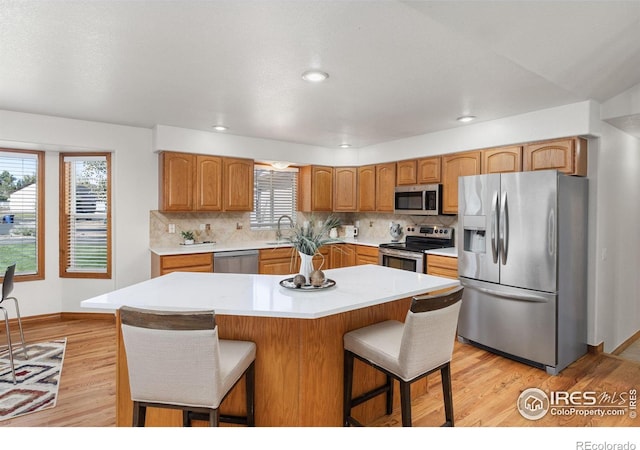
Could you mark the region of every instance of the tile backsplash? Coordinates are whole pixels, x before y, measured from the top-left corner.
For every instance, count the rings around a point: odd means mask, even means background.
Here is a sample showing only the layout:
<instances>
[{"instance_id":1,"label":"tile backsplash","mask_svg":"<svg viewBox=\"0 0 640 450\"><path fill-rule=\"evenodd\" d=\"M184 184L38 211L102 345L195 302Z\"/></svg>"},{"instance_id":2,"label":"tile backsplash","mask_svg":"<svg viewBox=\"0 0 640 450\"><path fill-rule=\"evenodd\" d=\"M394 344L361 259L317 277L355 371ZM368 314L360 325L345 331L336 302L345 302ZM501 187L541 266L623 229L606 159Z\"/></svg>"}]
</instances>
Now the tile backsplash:
<instances>
[{"instance_id":1,"label":"tile backsplash","mask_svg":"<svg viewBox=\"0 0 640 450\"><path fill-rule=\"evenodd\" d=\"M182 241L181 231L193 231L196 237L196 242L211 241L221 242L262 241L275 239L275 230L250 230L250 213L246 212L196 213L164 213L153 209L150 213L150 247L171 247L179 245ZM343 225L352 225L359 220L359 239L364 240L368 239L379 241L390 240L388 228L390 222L400 223L403 228L414 225L428 225L457 226L457 216L424 216L426 217L373 213L334 213L341 221ZM324 220L328 217L329 213L307 213L297 212L297 222ZM175 233L169 233L169 224L175 225ZM210 230L200 230L201 225L210 225ZM338 229L340 237L344 236L344 228ZM283 222L287 227L289 222ZM283 233L287 231L285 226Z\"/></svg>"}]
</instances>

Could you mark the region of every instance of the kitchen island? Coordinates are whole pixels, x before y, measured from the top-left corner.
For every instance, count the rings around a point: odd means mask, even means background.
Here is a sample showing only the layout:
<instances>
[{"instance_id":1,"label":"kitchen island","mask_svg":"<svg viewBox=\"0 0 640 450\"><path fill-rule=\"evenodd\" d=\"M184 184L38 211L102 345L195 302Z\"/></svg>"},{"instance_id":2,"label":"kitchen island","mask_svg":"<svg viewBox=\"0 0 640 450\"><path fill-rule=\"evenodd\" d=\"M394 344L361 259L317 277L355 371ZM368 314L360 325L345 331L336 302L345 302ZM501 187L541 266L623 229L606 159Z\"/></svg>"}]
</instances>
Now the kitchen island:
<instances>
[{"instance_id":1,"label":"kitchen island","mask_svg":"<svg viewBox=\"0 0 640 450\"><path fill-rule=\"evenodd\" d=\"M82 307L115 310L124 305L152 309L215 310L220 338L250 340L257 344L256 369L256 426L340 426L342 421L342 405L343 335L348 331L387 319L404 320L412 296L458 285L458 281L374 265L364 265L324 271L325 275L337 283L332 288L308 292L283 288L279 283L286 276L278 275L218 274L212 273L173 273L83 301ZM117 424L124 427L131 424L131 404L125 353L121 336L118 332L117 389ZM379 374L362 364L355 367L354 396L383 381ZM159 426L181 425L180 411L149 409L146 423ZM229 414L244 414L244 379L221 405L221 412ZM384 397L359 406L355 411L366 422L384 414ZM427 385L416 386L415 395L426 391Z\"/></svg>"}]
</instances>

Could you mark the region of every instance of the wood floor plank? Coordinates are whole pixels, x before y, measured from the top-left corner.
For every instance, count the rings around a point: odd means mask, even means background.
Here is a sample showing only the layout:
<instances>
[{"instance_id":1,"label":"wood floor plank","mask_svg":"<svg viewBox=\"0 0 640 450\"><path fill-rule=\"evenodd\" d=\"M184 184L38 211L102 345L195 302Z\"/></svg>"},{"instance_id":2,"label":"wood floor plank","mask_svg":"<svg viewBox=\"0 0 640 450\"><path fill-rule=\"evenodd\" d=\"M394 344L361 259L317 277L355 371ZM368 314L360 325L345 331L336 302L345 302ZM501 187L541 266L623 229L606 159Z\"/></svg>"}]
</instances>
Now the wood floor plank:
<instances>
[{"instance_id":1,"label":"wood floor plank","mask_svg":"<svg viewBox=\"0 0 640 450\"><path fill-rule=\"evenodd\" d=\"M516 401L521 392L530 387L536 387L545 391L554 390L608 392L624 392L638 388L640 377L640 363L604 354L588 354L556 376L549 376L542 370L528 366L456 341L452 366L452 379L455 425L459 427L553 427L557 426L640 427L640 419L628 416L553 416L549 414L537 421L525 420L516 409ZM116 330L114 322L109 320L84 319L80 317L72 320L52 320L25 324L25 339L31 343L67 337L67 345L57 405L47 410L0 422L0 426L17 427L49 426L68 427L115 427ZM428 392L413 399L413 414L414 426L439 426L444 420L440 374L433 374L428 377ZM400 413L397 407L393 413L369 424L375 426L400 426ZM19 337L11 335L15 342ZM4 336L0 336L0 342L4 341Z\"/></svg>"}]
</instances>

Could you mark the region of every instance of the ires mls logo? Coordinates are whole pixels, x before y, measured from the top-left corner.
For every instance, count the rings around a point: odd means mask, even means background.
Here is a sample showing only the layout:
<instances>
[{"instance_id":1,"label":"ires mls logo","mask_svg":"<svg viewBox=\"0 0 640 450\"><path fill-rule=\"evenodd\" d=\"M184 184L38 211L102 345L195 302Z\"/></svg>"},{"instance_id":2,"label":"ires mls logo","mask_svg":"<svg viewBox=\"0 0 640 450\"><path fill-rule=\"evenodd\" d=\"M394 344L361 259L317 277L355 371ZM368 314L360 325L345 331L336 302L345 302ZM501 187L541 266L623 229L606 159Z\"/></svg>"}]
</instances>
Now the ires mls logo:
<instances>
[{"instance_id":1,"label":"ires mls logo","mask_svg":"<svg viewBox=\"0 0 640 450\"><path fill-rule=\"evenodd\" d=\"M517 409L523 417L529 420L539 420L548 413L555 416L567 416L571 415L588 416L622 416L627 414L634 420L637 416L637 389L620 392L612 392L578 391L574 392L560 391L552 391L548 394L537 388L528 388L521 393L517 401Z\"/></svg>"},{"instance_id":2,"label":"ires mls logo","mask_svg":"<svg viewBox=\"0 0 640 450\"><path fill-rule=\"evenodd\" d=\"M530 420L538 420L545 416L549 409L550 402L546 393L538 388L528 388L519 395L517 402L517 406L518 410L523 417Z\"/></svg>"}]
</instances>

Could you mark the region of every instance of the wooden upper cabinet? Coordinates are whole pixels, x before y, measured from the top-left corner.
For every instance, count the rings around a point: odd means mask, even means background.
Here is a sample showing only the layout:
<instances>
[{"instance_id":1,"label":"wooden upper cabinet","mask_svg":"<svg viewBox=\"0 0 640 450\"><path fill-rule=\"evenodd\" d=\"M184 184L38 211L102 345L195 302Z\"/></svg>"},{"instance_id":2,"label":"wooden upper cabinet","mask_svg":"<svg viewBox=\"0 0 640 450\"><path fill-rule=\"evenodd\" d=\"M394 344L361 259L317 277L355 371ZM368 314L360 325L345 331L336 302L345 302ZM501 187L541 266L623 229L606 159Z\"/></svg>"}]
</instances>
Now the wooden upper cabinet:
<instances>
[{"instance_id":1,"label":"wooden upper cabinet","mask_svg":"<svg viewBox=\"0 0 640 450\"><path fill-rule=\"evenodd\" d=\"M485 174L497 173L516 172L522 171L522 152L523 150L521 146L512 146L508 147L503 147L499 148L482 150L482 173Z\"/></svg>"},{"instance_id":2,"label":"wooden upper cabinet","mask_svg":"<svg viewBox=\"0 0 640 450\"><path fill-rule=\"evenodd\" d=\"M195 211L220 211L223 209L222 198L222 180L223 176L222 169L222 158L217 156L197 155L196 160L195 204Z\"/></svg>"},{"instance_id":3,"label":"wooden upper cabinet","mask_svg":"<svg viewBox=\"0 0 640 450\"><path fill-rule=\"evenodd\" d=\"M333 167L325 166L305 166L300 169L298 177L298 209L305 212L322 211L332 212L333 208Z\"/></svg>"},{"instance_id":4,"label":"wooden upper cabinet","mask_svg":"<svg viewBox=\"0 0 640 450\"><path fill-rule=\"evenodd\" d=\"M404 161L400 161L396 163L396 183L398 186L405 185L412 185L416 184L417 176L417 160L406 160Z\"/></svg>"},{"instance_id":5,"label":"wooden upper cabinet","mask_svg":"<svg viewBox=\"0 0 640 450\"><path fill-rule=\"evenodd\" d=\"M226 211L252 211L253 207L254 193L254 161L250 159L236 158L225 158L223 160L223 178L224 182L223 195L223 209Z\"/></svg>"},{"instance_id":6,"label":"wooden upper cabinet","mask_svg":"<svg viewBox=\"0 0 640 450\"><path fill-rule=\"evenodd\" d=\"M160 211L182 211L186 212L201 211L251 211L253 207L253 159L230 158L215 156L173 152L162 152L159 157L160 163L159 191L160 195L159 207Z\"/></svg>"},{"instance_id":7,"label":"wooden upper cabinet","mask_svg":"<svg viewBox=\"0 0 640 450\"><path fill-rule=\"evenodd\" d=\"M368 166L364 166L358 167L358 177L357 184L358 182L357 197L357 207L358 211L376 211L376 165L370 165Z\"/></svg>"},{"instance_id":8,"label":"wooden upper cabinet","mask_svg":"<svg viewBox=\"0 0 640 450\"><path fill-rule=\"evenodd\" d=\"M392 163L380 164L376 165L376 182L375 191L376 211L381 212L393 212L395 205L396 163Z\"/></svg>"},{"instance_id":9,"label":"wooden upper cabinet","mask_svg":"<svg viewBox=\"0 0 640 450\"><path fill-rule=\"evenodd\" d=\"M582 138L566 138L524 145L523 168L524 171L555 169L571 175L587 176L587 141Z\"/></svg>"},{"instance_id":10,"label":"wooden upper cabinet","mask_svg":"<svg viewBox=\"0 0 640 450\"><path fill-rule=\"evenodd\" d=\"M416 180L417 184L436 184L441 182L441 157L430 157L417 160L417 176Z\"/></svg>"},{"instance_id":11,"label":"wooden upper cabinet","mask_svg":"<svg viewBox=\"0 0 640 450\"><path fill-rule=\"evenodd\" d=\"M334 180L333 199L334 201L333 210L340 212L350 212L357 211L357 168L353 167L336 167L334 170Z\"/></svg>"},{"instance_id":12,"label":"wooden upper cabinet","mask_svg":"<svg viewBox=\"0 0 640 450\"><path fill-rule=\"evenodd\" d=\"M194 206L194 193L193 188L194 178L194 166L195 156L192 154L173 152L162 152L159 157L160 159L159 169L160 173L159 200L159 209L162 211L192 211Z\"/></svg>"},{"instance_id":13,"label":"wooden upper cabinet","mask_svg":"<svg viewBox=\"0 0 640 450\"><path fill-rule=\"evenodd\" d=\"M481 151L471 151L442 156L442 173L443 195L443 203L442 212L445 214L458 214L458 176L476 175L481 173Z\"/></svg>"}]
</instances>

